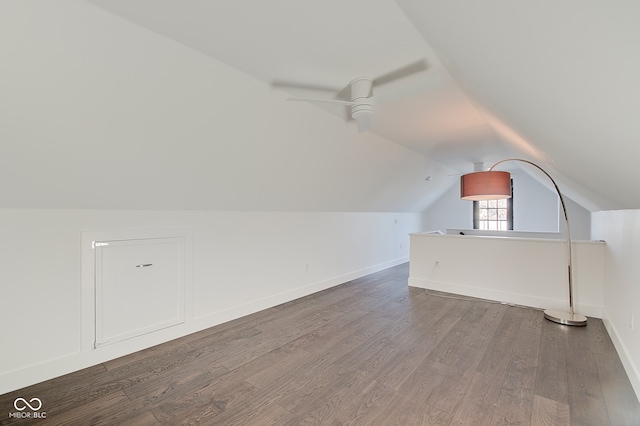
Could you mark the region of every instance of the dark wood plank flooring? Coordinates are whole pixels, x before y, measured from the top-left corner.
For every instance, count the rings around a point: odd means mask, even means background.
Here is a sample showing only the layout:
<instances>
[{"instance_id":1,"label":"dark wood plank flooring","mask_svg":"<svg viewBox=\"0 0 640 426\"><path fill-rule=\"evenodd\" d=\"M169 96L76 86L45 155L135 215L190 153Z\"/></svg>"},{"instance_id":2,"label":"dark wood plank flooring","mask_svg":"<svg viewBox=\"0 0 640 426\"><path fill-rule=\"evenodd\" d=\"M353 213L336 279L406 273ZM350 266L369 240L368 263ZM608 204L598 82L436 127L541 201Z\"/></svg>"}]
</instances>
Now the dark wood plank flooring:
<instances>
[{"instance_id":1,"label":"dark wood plank flooring","mask_svg":"<svg viewBox=\"0 0 640 426\"><path fill-rule=\"evenodd\" d=\"M407 286L408 268L405 264L221 325L152 348L26 388L0 396L0 424L29 424L29 420L7 418L16 397L39 397L48 416L31 422L44 425L123 425L192 424L237 425L366 425L556 425L603 426L640 425L640 406L602 321L593 318L585 328L564 327L544 320L541 311L473 299L461 300L440 297Z\"/></svg>"}]
</instances>

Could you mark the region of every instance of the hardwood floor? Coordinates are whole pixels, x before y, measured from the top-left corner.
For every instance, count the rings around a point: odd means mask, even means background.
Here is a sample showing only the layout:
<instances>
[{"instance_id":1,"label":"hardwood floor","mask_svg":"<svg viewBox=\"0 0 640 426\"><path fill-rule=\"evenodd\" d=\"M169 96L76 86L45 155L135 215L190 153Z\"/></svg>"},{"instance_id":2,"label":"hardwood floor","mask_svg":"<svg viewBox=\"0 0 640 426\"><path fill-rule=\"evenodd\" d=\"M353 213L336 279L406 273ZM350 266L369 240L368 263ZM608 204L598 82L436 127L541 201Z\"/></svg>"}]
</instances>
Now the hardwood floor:
<instances>
[{"instance_id":1,"label":"hardwood floor","mask_svg":"<svg viewBox=\"0 0 640 426\"><path fill-rule=\"evenodd\" d=\"M599 319L590 319L587 327L566 327L544 320L541 311L476 300L460 300L438 297L407 286L408 268L408 263L212 328L90 368L0 396L1 424L28 424L29 420L7 418L17 397L38 396L46 408L47 418L32 421L37 424L72 425L118 424L123 425L189 424L250 425L356 424L389 425L640 425L640 406L604 326Z\"/></svg>"}]
</instances>

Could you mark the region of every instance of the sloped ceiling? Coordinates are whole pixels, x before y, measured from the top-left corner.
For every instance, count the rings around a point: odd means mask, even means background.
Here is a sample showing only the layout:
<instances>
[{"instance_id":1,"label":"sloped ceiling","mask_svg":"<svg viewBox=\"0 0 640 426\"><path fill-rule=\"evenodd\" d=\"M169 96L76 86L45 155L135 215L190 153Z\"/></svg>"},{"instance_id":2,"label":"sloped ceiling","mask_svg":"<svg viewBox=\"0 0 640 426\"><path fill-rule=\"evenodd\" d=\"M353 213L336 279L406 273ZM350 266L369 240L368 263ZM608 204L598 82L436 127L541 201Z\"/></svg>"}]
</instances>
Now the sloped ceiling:
<instances>
[{"instance_id":1,"label":"sloped ceiling","mask_svg":"<svg viewBox=\"0 0 640 426\"><path fill-rule=\"evenodd\" d=\"M640 207L640 173L634 165L640 151L640 106L639 3L632 1L549 1L327 0L322 2L221 0L206 2L191 0L61 0L50 6L47 1L1 2L0 17L1 78L0 179L11 182L0 202L6 207L29 207L383 211L422 211L478 161L488 165L506 157L523 157L547 168L567 195L591 210ZM342 97L351 79L362 76L390 83L374 88L374 93L403 94L394 101L376 107L373 132L358 134L342 108L285 101L288 96Z\"/></svg>"},{"instance_id":2,"label":"sloped ceiling","mask_svg":"<svg viewBox=\"0 0 640 426\"><path fill-rule=\"evenodd\" d=\"M640 24L640 3L635 1L559 1L547 0L518 2L500 1L398 0L399 4L443 62L457 83L496 123L493 128L503 127L515 133L535 149L537 159L556 173L575 198L592 209L640 208L640 175L636 162L640 155L640 104Z\"/></svg>"},{"instance_id":3,"label":"sloped ceiling","mask_svg":"<svg viewBox=\"0 0 640 426\"><path fill-rule=\"evenodd\" d=\"M88 3L75 0L27 2L0 2L0 183L0 208L41 208L288 211L423 211L451 183L442 178L436 186L424 179L447 168L426 157L372 133L358 134L354 125L307 104L287 102L285 93L235 68Z\"/></svg>"}]
</instances>

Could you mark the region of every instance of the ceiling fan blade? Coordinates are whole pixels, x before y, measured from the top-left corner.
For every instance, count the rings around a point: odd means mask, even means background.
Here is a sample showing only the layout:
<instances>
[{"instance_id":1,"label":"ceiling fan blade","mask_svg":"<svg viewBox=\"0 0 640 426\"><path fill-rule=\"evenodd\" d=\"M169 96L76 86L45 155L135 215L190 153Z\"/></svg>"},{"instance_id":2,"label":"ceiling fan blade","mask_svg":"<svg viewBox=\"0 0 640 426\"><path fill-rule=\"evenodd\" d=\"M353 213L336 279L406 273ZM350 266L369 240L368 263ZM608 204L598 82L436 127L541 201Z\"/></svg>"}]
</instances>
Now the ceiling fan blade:
<instances>
[{"instance_id":1,"label":"ceiling fan blade","mask_svg":"<svg viewBox=\"0 0 640 426\"><path fill-rule=\"evenodd\" d=\"M323 84L312 83L304 82L290 81L280 80L275 80L271 82L271 86L276 88L283 89L286 91L290 90L297 91L303 91L310 92L308 91L319 92L325 92L333 94L340 92L343 88L331 86Z\"/></svg>"},{"instance_id":2,"label":"ceiling fan blade","mask_svg":"<svg viewBox=\"0 0 640 426\"><path fill-rule=\"evenodd\" d=\"M375 87L380 86L398 80L403 79L410 76L427 70L429 67L425 59L423 59L407 65L398 69L391 71L385 74L373 79Z\"/></svg>"},{"instance_id":3,"label":"ceiling fan blade","mask_svg":"<svg viewBox=\"0 0 640 426\"><path fill-rule=\"evenodd\" d=\"M439 74L431 74L396 87L390 90L380 91L376 91L375 96L375 100L376 104L383 104L393 102L402 99L441 89L445 86L444 82Z\"/></svg>"},{"instance_id":4,"label":"ceiling fan blade","mask_svg":"<svg viewBox=\"0 0 640 426\"><path fill-rule=\"evenodd\" d=\"M350 101L346 101L335 99L310 98L300 97L291 97L286 100L291 101L306 102L315 103L330 103L339 104L347 106L351 106L354 103Z\"/></svg>"}]
</instances>

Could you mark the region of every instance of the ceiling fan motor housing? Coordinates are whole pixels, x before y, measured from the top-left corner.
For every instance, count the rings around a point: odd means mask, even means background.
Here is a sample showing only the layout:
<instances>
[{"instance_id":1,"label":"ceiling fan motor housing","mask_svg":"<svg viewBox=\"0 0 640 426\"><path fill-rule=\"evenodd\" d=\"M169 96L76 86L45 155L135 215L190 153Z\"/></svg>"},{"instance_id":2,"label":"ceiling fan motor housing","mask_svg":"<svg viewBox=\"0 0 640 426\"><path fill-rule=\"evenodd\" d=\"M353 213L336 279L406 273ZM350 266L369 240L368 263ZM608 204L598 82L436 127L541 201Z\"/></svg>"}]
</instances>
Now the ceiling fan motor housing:
<instances>
[{"instance_id":1,"label":"ceiling fan motor housing","mask_svg":"<svg viewBox=\"0 0 640 426\"><path fill-rule=\"evenodd\" d=\"M362 77L352 80L350 84L351 88L351 99L353 103L351 107L352 116L356 121L365 117L370 117L373 112L372 91L373 82L371 78Z\"/></svg>"}]
</instances>

